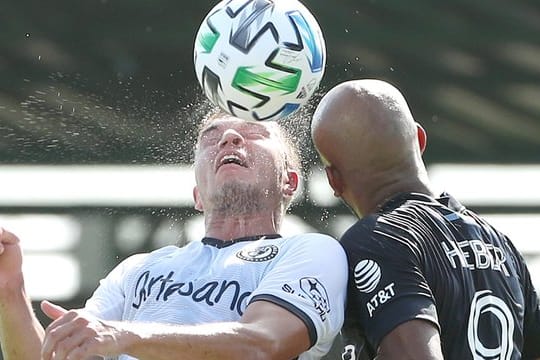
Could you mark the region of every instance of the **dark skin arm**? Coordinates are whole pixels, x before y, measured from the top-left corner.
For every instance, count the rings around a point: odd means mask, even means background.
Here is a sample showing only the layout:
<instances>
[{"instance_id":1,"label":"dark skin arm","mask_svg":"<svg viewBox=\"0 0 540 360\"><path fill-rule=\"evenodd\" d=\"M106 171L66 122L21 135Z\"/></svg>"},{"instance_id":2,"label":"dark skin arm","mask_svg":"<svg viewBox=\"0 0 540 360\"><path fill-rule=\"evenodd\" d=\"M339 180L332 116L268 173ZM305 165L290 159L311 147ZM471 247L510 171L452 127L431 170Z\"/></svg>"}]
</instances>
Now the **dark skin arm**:
<instances>
[{"instance_id":1,"label":"dark skin arm","mask_svg":"<svg viewBox=\"0 0 540 360\"><path fill-rule=\"evenodd\" d=\"M379 346L375 360L393 360L397 359L402 360L440 360L444 359L442 353L439 332L436 326L430 322L423 320L412 320L399 325L383 338Z\"/></svg>"}]
</instances>

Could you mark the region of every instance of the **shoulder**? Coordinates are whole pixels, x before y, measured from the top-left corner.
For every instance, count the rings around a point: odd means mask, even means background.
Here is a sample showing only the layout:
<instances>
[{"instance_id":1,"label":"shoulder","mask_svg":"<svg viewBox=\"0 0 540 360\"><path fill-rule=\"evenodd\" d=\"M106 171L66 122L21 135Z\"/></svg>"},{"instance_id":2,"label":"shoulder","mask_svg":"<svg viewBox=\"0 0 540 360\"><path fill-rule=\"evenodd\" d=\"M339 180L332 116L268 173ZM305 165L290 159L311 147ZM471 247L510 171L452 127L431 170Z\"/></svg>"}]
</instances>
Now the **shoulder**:
<instances>
[{"instance_id":1,"label":"shoulder","mask_svg":"<svg viewBox=\"0 0 540 360\"><path fill-rule=\"evenodd\" d=\"M288 241L337 241L335 238L327 234L314 232L310 232L308 233L304 233L292 235L282 238Z\"/></svg>"},{"instance_id":2,"label":"shoulder","mask_svg":"<svg viewBox=\"0 0 540 360\"><path fill-rule=\"evenodd\" d=\"M345 252L339 241L335 238L329 235L321 233L305 233L292 236L289 236L282 239L282 246L285 251L286 256L294 258L296 256L322 260L326 258L330 261L340 260L345 258Z\"/></svg>"},{"instance_id":3,"label":"shoulder","mask_svg":"<svg viewBox=\"0 0 540 360\"><path fill-rule=\"evenodd\" d=\"M291 246L301 246L310 245L310 247L335 248L333 247L339 248L340 244L337 239L329 235L321 233L316 233L307 233L290 236L283 238L283 242Z\"/></svg>"},{"instance_id":4,"label":"shoulder","mask_svg":"<svg viewBox=\"0 0 540 360\"><path fill-rule=\"evenodd\" d=\"M156 258L162 258L165 256L172 256L182 248L176 246L170 245L159 248L147 253L135 254L126 259L132 261L150 260Z\"/></svg>"},{"instance_id":5,"label":"shoulder","mask_svg":"<svg viewBox=\"0 0 540 360\"><path fill-rule=\"evenodd\" d=\"M421 223L396 210L390 212L373 214L360 220L350 227L340 238L340 242L349 256L363 256L373 253L379 253L385 256L399 256L418 252L418 240L422 231L417 223Z\"/></svg>"},{"instance_id":6,"label":"shoulder","mask_svg":"<svg viewBox=\"0 0 540 360\"><path fill-rule=\"evenodd\" d=\"M367 216L360 219L350 226L343 234L340 239L340 243L341 243L345 246L350 243L356 244L361 241L369 239L375 235L375 230L379 228L380 226L379 220L382 214L371 214Z\"/></svg>"},{"instance_id":7,"label":"shoulder","mask_svg":"<svg viewBox=\"0 0 540 360\"><path fill-rule=\"evenodd\" d=\"M192 245L192 244L197 245L197 242L193 242L181 248L177 246L171 245L166 246L156 249L152 251L147 255L150 257L160 257L173 255L179 251L181 249L182 249L186 250L193 246Z\"/></svg>"},{"instance_id":8,"label":"shoulder","mask_svg":"<svg viewBox=\"0 0 540 360\"><path fill-rule=\"evenodd\" d=\"M140 253L134 254L121 261L119 265L117 266L117 270L124 270L129 269L153 262L163 258L167 256L171 256L175 253L180 249L176 246L167 246L145 253Z\"/></svg>"}]
</instances>

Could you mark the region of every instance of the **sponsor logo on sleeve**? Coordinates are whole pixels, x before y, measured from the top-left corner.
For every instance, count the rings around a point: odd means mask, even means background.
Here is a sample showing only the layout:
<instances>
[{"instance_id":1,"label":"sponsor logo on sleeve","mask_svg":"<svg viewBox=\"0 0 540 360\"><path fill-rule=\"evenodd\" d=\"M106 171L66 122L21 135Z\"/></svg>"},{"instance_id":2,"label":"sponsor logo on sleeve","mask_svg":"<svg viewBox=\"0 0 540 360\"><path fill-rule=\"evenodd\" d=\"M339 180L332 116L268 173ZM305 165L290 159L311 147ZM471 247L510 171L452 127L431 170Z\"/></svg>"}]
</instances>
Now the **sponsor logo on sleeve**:
<instances>
[{"instance_id":1,"label":"sponsor logo on sleeve","mask_svg":"<svg viewBox=\"0 0 540 360\"><path fill-rule=\"evenodd\" d=\"M377 286L381 278L381 270L379 265L374 261L369 259L359 261L354 270L354 277L356 288L361 292L365 293L369 293L373 291Z\"/></svg>"},{"instance_id":2,"label":"sponsor logo on sleeve","mask_svg":"<svg viewBox=\"0 0 540 360\"><path fill-rule=\"evenodd\" d=\"M354 277L356 288L363 293L370 294L378 288L382 275L380 266L374 261L370 259L366 259L358 262L354 270ZM379 286L379 290L367 301L366 306L370 317L372 317L375 310L381 305L387 302L395 295L394 287L395 285L393 282L381 288Z\"/></svg>"},{"instance_id":3,"label":"sponsor logo on sleeve","mask_svg":"<svg viewBox=\"0 0 540 360\"><path fill-rule=\"evenodd\" d=\"M383 288L377 291L367 303L366 306L370 317L372 317L375 310L380 306L384 304L394 297L395 293L394 287L395 285L394 283L390 283Z\"/></svg>"}]
</instances>

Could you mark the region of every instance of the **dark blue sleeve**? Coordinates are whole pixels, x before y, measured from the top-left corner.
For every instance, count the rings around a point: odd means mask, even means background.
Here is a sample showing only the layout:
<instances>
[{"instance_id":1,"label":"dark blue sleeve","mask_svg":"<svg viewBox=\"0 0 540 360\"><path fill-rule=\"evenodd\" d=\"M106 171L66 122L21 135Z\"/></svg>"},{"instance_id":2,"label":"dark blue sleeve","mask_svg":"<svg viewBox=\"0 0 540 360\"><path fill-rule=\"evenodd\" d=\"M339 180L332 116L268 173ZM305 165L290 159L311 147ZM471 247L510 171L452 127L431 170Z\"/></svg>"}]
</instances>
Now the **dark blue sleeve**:
<instances>
[{"instance_id":1,"label":"dark blue sleeve","mask_svg":"<svg viewBox=\"0 0 540 360\"><path fill-rule=\"evenodd\" d=\"M522 355L522 359L535 359L540 357L540 311L538 295L532 283L529 271L522 256L514 249L515 253L517 253L521 268L521 281L524 295L525 307L523 330L523 339L524 341Z\"/></svg>"},{"instance_id":2,"label":"dark blue sleeve","mask_svg":"<svg viewBox=\"0 0 540 360\"><path fill-rule=\"evenodd\" d=\"M341 240L348 256L350 289L348 300L349 313L357 317L358 323L371 346L376 349L383 337L400 324L413 319L423 319L431 322L439 328L435 304L431 291L423 274L419 252L413 239L409 239L405 233L387 232L383 227L375 226L375 220L363 220L348 230L343 236Z\"/></svg>"}]
</instances>

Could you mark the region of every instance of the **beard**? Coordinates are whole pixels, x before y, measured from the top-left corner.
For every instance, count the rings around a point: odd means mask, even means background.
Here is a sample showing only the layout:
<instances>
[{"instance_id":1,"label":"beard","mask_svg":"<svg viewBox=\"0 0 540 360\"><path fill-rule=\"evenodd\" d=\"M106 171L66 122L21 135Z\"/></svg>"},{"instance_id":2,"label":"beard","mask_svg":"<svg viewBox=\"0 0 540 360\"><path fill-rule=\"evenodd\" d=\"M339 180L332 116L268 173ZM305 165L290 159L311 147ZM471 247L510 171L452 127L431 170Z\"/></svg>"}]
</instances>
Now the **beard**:
<instances>
[{"instance_id":1,"label":"beard","mask_svg":"<svg viewBox=\"0 0 540 360\"><path fill-rule=\"evenodd\" d=\"M265 198L271 195L269 190L259 188L253 185L239 182L229 182L224 185L220 191L214 193L210 200L213 205L213 210L225 216L233 216L250 214L263 211L268 203Z\"/></svg>"}]
</instances>

